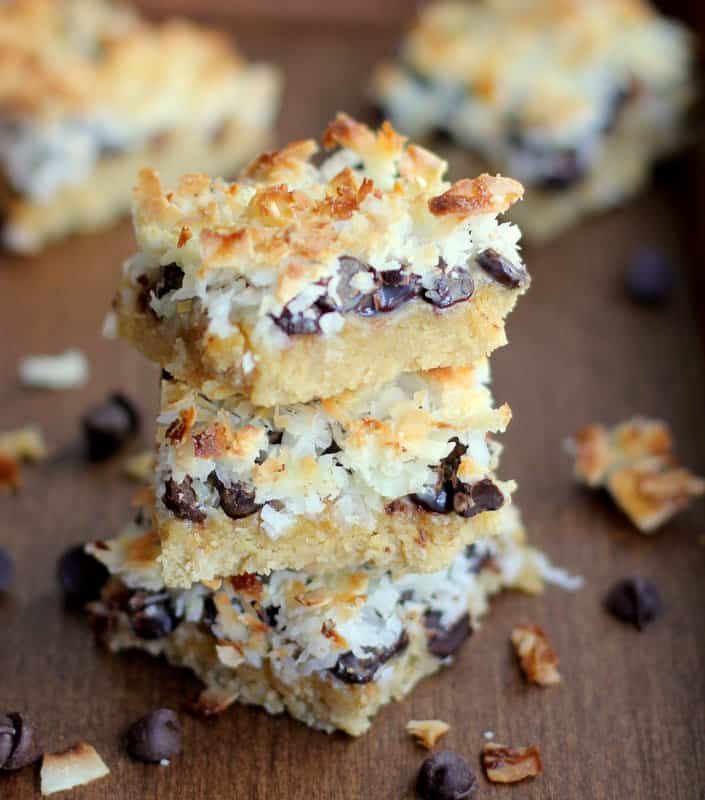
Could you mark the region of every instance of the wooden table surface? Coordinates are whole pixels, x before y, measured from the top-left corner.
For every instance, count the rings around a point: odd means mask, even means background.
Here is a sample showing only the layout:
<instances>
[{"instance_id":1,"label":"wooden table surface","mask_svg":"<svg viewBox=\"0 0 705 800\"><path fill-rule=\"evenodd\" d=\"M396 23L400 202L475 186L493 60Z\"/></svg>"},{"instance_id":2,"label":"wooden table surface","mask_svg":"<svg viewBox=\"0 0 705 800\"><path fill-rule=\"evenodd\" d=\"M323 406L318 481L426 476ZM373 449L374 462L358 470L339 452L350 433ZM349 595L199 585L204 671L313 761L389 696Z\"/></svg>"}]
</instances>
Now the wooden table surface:
<instances>
[{"instance_id":1,"label":"wooden table surface","mask_svg":"<svg viewBox=\"0 0 705 800\"><path fill-rule=\"evenodd\" d=\"M286 717L273 718L258 710L239 707L208 723L185 716L185 753L167 769L130 762L119 744L124 727L154 706L177 706L197 688L188 675L136 654L113 658L96 647L83 617L64 611L55 579L55 560L68 544L113 535L125 519L132 487L120 476L118 459L97 468L82 461L78 421L84 409L118 387L136 400L144 413L142 440L132 450L149 445L156 404L156 369L125 346L100 340L100 328L123 260L134 248L128 223L95 237L72 240L31 261L0 257L0 430L34 421L42 426L54 454L49 463L25 470L26 487L14 497L0 497L0 541L17 559L17 579L11 592L0 599L0 709L23 709L35 717L48 750L83 739L93 743L112 769L111 776L70 796L89 799L248 800L252 798L350 800L404 798L425 754L403 732L409 718L442 718L453 726L443 745L466 755L475 766L486 729L508 744L540 744L546 769L541 779L505 789L481 781L480 798L702 800L705 794L705 503L694 507L653 537L641 537L605 499L575 487L562 440L588 421L615 422L636 413L663 417L672 424L684 462L705 474L705 379L689 273L703 269L703 254L686 238L696 216L677 205L668 189L660 187L621 210L594 219L545 248L525 250L535 283L509 322L510 345L493 359L497 399L511 402L515 418L507 437L503 474L519 481L518 499L533 539L557 562L586 577L585 589L573 595L551 587L540 599L506 594L449 670L423 683L407 701L384 709L369 734L358 740L313 732ZM365 106L362 88L372 62L392 47L397 33L387 25L287 24L246 22L237 28L249 54L275 59L286 68L288 88L280 125L281 140L316 134L338 108L361 114ZM638 245L661 245L673 254L681 270L678 289L669 308L649 311L633 307L620 292L620 271ZM91 358L92 378L86 389L54 394L22 391L16 382L16 362L24 354L59 351L78 346ZM512 626L523 621L545 625L561 658L562 685L547 691L524 686L507 640ZM602 597L615 579L638 574L652 579L662 591L666 614L643 634L618 623L601 610ZM38 770L0 777L0 798L14 800L38 796Z\"/></svg>"}]
</instances>

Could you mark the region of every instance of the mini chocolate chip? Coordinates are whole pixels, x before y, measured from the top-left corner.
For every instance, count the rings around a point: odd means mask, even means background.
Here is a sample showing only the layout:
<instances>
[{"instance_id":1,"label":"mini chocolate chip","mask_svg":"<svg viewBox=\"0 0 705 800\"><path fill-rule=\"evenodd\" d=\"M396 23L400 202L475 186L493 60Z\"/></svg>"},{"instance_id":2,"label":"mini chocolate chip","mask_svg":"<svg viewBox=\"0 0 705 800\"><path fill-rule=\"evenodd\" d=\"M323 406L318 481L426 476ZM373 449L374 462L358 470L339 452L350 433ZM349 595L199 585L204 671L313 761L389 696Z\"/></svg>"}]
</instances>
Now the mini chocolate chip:
<instances>
[{"instance_id":1,"label":"mini chocolate chip","mask_svg":"<svg viewBox=\"0 0 705 800\"><path fill-rule=\"evenodd\" d=\"M181 288L183 284L184 272L178 265L173 263L162 267L159 278L155 286L154 291L156 297L160 299L170 292L175 291Z\"/></svg>"},{"instance_id":2,"label":"mini chocolate chip","mask_svg":"<svg viewBox=\"0 0 705 800\"><path fill-rule=\"evenodd\" d=\"M268 441L270 445L276 445L281 444L283 436L283 432L279 430L269 430L267 433Z\"/></svg>"},{"instance_id":3,"label":"mini chocolate chip","mask_svg":"<svg viewBox=\"0 0 705 800\"><path fill-rule=\"evenodd\" d=\"M213 479L220 499L221 507L224 513L229 517L233 519L241 519L249 516L255 513L261 508L261 504L255 503L255 492L254 488L243 482L239 481L226 485L215 476Z\"/></svg>"},{"instance_id":4,"label":"mini chocolate chip","mask_svg":"<svg viewBox=\"0 0 705 800\"><path fill-rule=\"evenodd\" d=\"M651 582L639 577L620 580L610 590L605 601L606 607L611 614L623 622L632 624L640 631L662 613L663 609L661 598L657 589Z\"/></svg>"},{"instance_id":5,"label":"mini chocolate chip","mask_svg":"<svg viewBox=\"0 0 705 800\"><path fill-rule=\"evenodd\" d=\"M448 308L471 297L474 291L474 283L470 274L467 270L457 267L441 274L436 278L431 288L424 291L423 296L425 301L439 308Z\"/></svg>"},{"instance_id":6,"label":"mini chocolate chip","mask_svg":"<svg viewBox=\"0 0 705 800\"><path fill-rule=\"evenodd\" d=\"M0 546L0 592L6 592L10 587L14 578L14 561L7 550Z\"/></svg>"},{"instance_id":7,"label":"mini chocolate chip","mask_svg":"<svg viewBox=\"0 0 705 800\"><path fill-rule=\"evenodd\" d=\"M625 288L629 296L635 303L645 306L664 306L670 298L675 284L675 274L671 263L664 253L651 249L645 249L636 255L627 268L624 278Z\"/></svg>"},{"instance_id":8,"label":"mini chocolate chip","mask_svg":"<svg viewBox=\"0 0 705 800\"><path fill-rule=\"evenodd\" d=\"M416 791L421 800L468 800L474 796L477 788L477 780L473 771L465 759L455 753L448 751L438 751L425 760L420 768L416 783Z\"/></svg>"},{"instance_id":9,"label":"mini chocolate chip","mask_svg":"<svg viewBox=\"0 0 705 800\"><path fill-rule=\"evenodd\" d=\"M81 606L98 599L102 589L109 577L109 572L104 565L85 551L83 545L77 545L67 549L60 558L57 569L58 579L67 601L70 605Z\"/></svg>"},{"instance_id":10,"label":"mini chocolate chip","mask_svg":"<svg viewBox=\"0 0 705 800\"><path fill-rule=\"evenodd\" d=\"M165 592L154 594L142 591L135 591L128 601L126 610L128 614L132 630L138 638L145 640L152 640L161 638L172 632L177 627L177 621L172 611L170 596Z\"/></svg>"},{"instance_id":11,"label":"mini chocolate chip","mask_svg":"<svg viewBox=\"0 0 705 800\"><path fill-rule=\"evenodd\" d=\"M297 335L312 335L320 332L319 320L321 315L318 310L314 306L306 312L299 312L293 313L285 306L279 316L271 316L277 326L283 330L288 336Z\"/></svg>"},{"instance_id":12,"label":"mini chocolate chip","mask_svg":"<svg viewBox=\"0 0 705 800\"><path fill-rule=\"evenodd\" d=\"M468 614L461 616L450 628L446 628L441 625L441 612L430 610L424 614L424 624L429 633L428 646L428 651L438 658L445 658L455 653L466 639L471 635L472 631Z\"/></svg>"},{"instance_id":13,"label":"mini chocolate chip","mask_svg":"<svg viewBox=\"0 0 705 800\"><path fill-rule=\"evenodd\" d=\"M41 755L41 749L39 745L34 725L28 716L19 712L10 712L0 716L0 769L7 771L19 770L37 761ZM8 749L8 739L10 744Z\"/></svg>"},{"instance_id":14,"label":"mini chocolate chip","mask_svg":"<svg viewBox=\"0 0 705 800\"><path fill-rule=\"evenodd\" d=\"M118 451L139 428L139 414L129 399L120 393L114 393L102 404L89 410L82 420L82 424L87 456L90 461L100 461L108 458Z\"/></svg>"},{"instance_id":15,"label":"mini chocolate chip","mask_svg":"<svg viewBox=\"0 0 705 800\"><path fill-rule=\"evenodd\" d=\"M167 480L162 498L165 507L178 517L182 519L197 523L206 520L206 514L199 506L198 499L192 485L191 476L187 476L179 483L172 479Z\"/></svg>"},{"instance_id":16,"label":"mini chocolate chip","mask_svg":"<svg viewBox=\"0 0 705 800\"><path fill-rule=\"evenodd\" d=\"M489 248L480 253L477 257L477 261L481 268L496 281L507 288L516 288L523 284L526 280L526 274L524 270L516 267L513 263L493 249Z\"/></svg>"},{"instance_id":17,"label":"mini chocolate chip","mask_svg":"<svg viewBox=\"0 0 705 800\"><path fill-rule=\"evenodd\" d=\"M381 667L390 659L407 648L409 641L406 631L402 631L396 642L390 647L362 647L365 655L357 657L351 651L341 655L331 671L333 675L344 683L353 684L365 684L372 681Z\"/></svg>"},{"instance_id":18,"label":"mini chocolate chip","mask_svg":"<svg viewBox=\"0 0 705 800\"><path fill-rule=\"evenodd\" d=\"M172 374L168 371L166 369L162 369L161 372L161 380L170 382L174 380L174 378Z\"/></svg>"},{"instance_id":19,"label":"mini chocolate chip","mask_svg":"<svg viewBox=\"0 0 705 800\"><path fill-rule=\"evenodd\" d=\"M129 729L126 736L126 745L128 753L137 760L148 763L157 763L165 759L171 759L180 754L182 750L182 726L176 713L169 709L158 709L146 715L133 724Z\"/></svg>"}]
</instances>

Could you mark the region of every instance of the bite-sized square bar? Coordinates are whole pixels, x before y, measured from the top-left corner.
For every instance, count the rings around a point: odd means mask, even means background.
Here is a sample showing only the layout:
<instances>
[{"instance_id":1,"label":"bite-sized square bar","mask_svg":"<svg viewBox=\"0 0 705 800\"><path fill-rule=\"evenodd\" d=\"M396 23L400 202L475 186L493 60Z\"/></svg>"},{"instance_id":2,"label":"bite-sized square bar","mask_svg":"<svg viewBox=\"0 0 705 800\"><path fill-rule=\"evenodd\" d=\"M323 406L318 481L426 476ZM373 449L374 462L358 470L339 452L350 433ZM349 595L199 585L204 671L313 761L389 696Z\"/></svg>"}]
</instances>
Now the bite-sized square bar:
<instances>
[{"instance_id":1,"label":"bite-sized square bar","mask_svg":"<svg viewBox=\"0 0 705 800\"><path fill-rule=\"evenodd\" d=\"M473 2L438 2L426 5L403 44L398 62L380 66L373 79L373 94L383 113L405 134L431 140L439 131L451 138L451 145L441 150L458 174L479 169L499 170L525 183L527 198L513 216L529 239L548 238L587 212L615 204L637 190L647 178L651 162L685 142L687 114L694 97L694 41L683 25L660 16L646 0L480 0Z\"/></svg>"},{"instance_id":2,"label":"bite-sized square bar","mask_svg":"<svg viewBox=\"0 0 705 800\"><path fill-rule=\"evenodd\" d=\"M449 566L434 574L397 576L367 567L315 576L303 572L281 571L266 577L247 574L185 590L165 589L158 566L159 541L146 515L115 539L89 546L89 552L107 566L113 576L103 589L101 600L90 607L97 631L113 651L136 647L193 670L206 687L197 705L204 714L223 711L234 701L262 706L272 715L286 710L294 717L327 732L337 728L357 736L369 728L370 719L383 704L403 698L420 679L447 664L487 610L489 596L509 586L531 592L541 592L543 573L550 577L555 569L541 553L527 546L516 508L502 509L502 536L462 549Z\"/></svg>"},{"instance_id":3,"label":"bite-sized square bar","mask_svg":"<svg viewBox=\"0 0 705 800\"><path fill-rule=\"evenodd\" d=\"M514 483L494 479L499 447L489 436L503 431L512 416L508 405L493 408L487 361L483 359L471 366L405 374L383 385L346 392L326 400L260 409L240 398L212 401L177 380L163 380L157 438L159 447L155 486L157 526L163 543L162 565L167 586L188 586L194 581L248 572L267 573L277 569L309 569L354 568L363 563L415 571L436 570L447 564L462 545L494 533L496 510L509 502Z\"/></svg>"},{"instance_id":4,"label":"bite-sized square bar","mask_svg":"<svg viewBox=\"0 0 705 800\"><path fill-rule=\"evenodd\" d=\"M495 218L522 196L522 186L511 179L485 175L451 185L443 180L446 162L400 137L387 123L377 133L341 114L324 132L324 146L339 149L318 167L310 160L318 148L313 140L292 143L279 152L262 155L232 184L195 175L186 176L175 190L166 191L154 171L141 172L133 215L140 252L126 264L116 304L118 333L173 374L213 398L239 393L261 406L301 402L387 381L404 372L470 363L505 343L504 318L530 283L518 252L519 230Z\"/></svg>"},{"instance_id":5,"label":"bite-sized square bar","mask_svg":"<svg viewBox=\"0 0 705 800\"><path fill-rule=\"evenodd\" d=\"M575 477L592 488L605 488L637 528L644 533L652 533L688 505L691 500L705 494L705 480L698 478L680 465L673 452L673 442L669 428L664 422L636 417L610 429L598 424L593 424L581 430L570 444L575 453Z\"/></svg>"},{"instance_id":6,"label":"bite-sized square bar","mask_svg":"<svg viewBox=\"0 0 705 800\"><path fill-rule=\"evenodd\" d=\"M3 240L6 246L24 252L39 250L45 243L74 231L85 231L103 226L129 210L135 173L146 165L158 168L167 179L174 180L187 169L231 175L261 149L269 133L278 102L280 78L275 67L247 64L226 36L180 19L154 23L143 20L125 6L105 0L10 0L0 5L0 211L5 218Z\"/></svg>"}]
</instances>

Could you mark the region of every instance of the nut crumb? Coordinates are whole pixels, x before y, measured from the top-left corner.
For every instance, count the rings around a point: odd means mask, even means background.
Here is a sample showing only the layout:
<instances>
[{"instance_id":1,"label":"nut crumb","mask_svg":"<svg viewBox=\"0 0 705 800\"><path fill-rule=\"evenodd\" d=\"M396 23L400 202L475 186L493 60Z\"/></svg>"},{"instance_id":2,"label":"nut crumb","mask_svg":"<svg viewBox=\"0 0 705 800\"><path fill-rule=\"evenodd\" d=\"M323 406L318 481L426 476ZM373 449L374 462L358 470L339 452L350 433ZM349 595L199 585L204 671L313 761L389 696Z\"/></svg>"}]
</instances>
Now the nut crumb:
<instances>
[{"instance_id":1,"label":"nut crumb","mask_svg":"<svg viewBox=\"0 0 705 800\"><path fill-rule=\"evenodd\" d=\"M122 472L125 477L135 482L150 485L154 472L156 461L154 450L146 450L128 457L122 462Z\"/></svg>"},{"instance_id":2,"label":"nut crumb","mask_svg":"<svg viewBox=\"0 0 705 800\"><path fill-rule=\"evenodd\" d=\"M549 641L546 633L541 627L534 625L522 625L514 628L511 637L522 671L528 681L540 686L549 686L557 684L562 680L557 668L559 660Z\"/></svg>"},{"instance_id":3,"label":"nut crumb","mask_svg":"<svg viewBox=\"0 0 705 800\"><path fill-rule=\"evenodd\" d=\"M55 753L48 753L44 755L41 770L41 794L45 796L71 789L75 787L85 785L108 775L110 771L96 750L89 744L85 742L79 742L66 750Z\"/></svg>"},{"instance_id":4,"label":"nut crumb","mask_svg":"<svg viewBox=\"0 0 705 800\"><path fill-rule=\"evenodd\" d=\"M610 429L598 424L590 425L577 433L574 440L575 477L592 488L606 488L614 501L641 532L651 533L688 505L690 500L705 494L705 481L679 466L673 451L673 440L668 426L662 421L635 417Z\"/></svg>"},{"instance_id":5,"label":"nut crumb","mask_svg":"<svg viewBox=\"0 0 705 800\"><path fill-rule=\"evenodd\" d=\"M20 428L0 433L0 454L18 461L31 463L35 463L46 460L48 452L41 430L36 425L27 425Z\"/></svg>"},{"instance_id":6,"label":"nut crumb","mask_svg":"<svg viewBox=\"0 0 705 800\"><path fill-rule=\"evenodd\" d=\"M483 747L481 759L488 779L494 783L515 783L531 777L541 776L543 769L539 750L536 745L520 748L513 748L493 742L488 742Z\"/></svg>"},{"instance_id":7,"label":"nut crumb","mask_svg":"<svg viewBox=\"0 0 705 800\"><path fill-rule=\"evenodd\" d=\"M419 744L428 749L432 749L436 742L450 730L450 725L443 721L436 719L430 720L410 720L406 726L406 730Z\"/></svg>"}]
</instances>

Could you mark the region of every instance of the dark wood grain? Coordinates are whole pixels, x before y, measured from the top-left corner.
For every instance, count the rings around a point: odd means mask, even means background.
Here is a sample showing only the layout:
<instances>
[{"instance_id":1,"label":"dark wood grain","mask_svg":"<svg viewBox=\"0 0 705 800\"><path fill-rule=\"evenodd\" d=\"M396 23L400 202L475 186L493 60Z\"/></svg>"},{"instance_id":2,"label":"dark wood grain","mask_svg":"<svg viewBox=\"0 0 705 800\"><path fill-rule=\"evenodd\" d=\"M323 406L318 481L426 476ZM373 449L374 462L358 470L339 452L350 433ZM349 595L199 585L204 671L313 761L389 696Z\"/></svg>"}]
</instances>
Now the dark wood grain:
<instances>
[{"instance_id":1,"label":"dark wood grain","mask_svg":"<svg viewBox=\"0 0 705 800\"><path fill-rule=\"evenodd\" d=\"M120 262L134 247L127 223L101 236L72 240L28 261L0 258L0 430L31 421L40 423L56 454L48 464L26 471L26 487L17 497L1 497L0 541L12 551L19 567L15 588L0 600L0 708L29 710L41 727L47 748L57 748L81 737L93 743L111 767L111 777L70 796L87 800L198 799L378 800L404 797L424 755L403 733L407 719L439 717L453 725L444 743L476 762L486 729L508 743L541 745L546 773L540 780L509 789L480 785L482 798L574 800L701 800L705 791L705 520L703 505L693 508L654 537L640 537L603 498L575 488L561 442L580 426L595 419L613 423L636 412L663 417L672 423L685 462L705 474L705 385L688 268L703 269L703 251L694 249L689 233L696 221L675 209L670 192L656 189L624 209L597 217L543 249L526 251L535 283L510 322L511 345L494 357L497 398L510 400L514 413L502 472L519 480L519 500L534 540L556 561L585 576L586 588L573 596L551 588L539 599L505 595L451 669L423 684L409 700L381 712L371 732L360 740L315 733L288 719L241 707L208 724L185 717L185 753L169 769L130 763L119 746L126 724L154 706L176 706L196 688L190 676L137 655L114 658L96 648L83 618L63 610L54 577L56 557L71 543L111 535L124 520L132 488L120 477L117 461L98 468L83 464L77 426L85 407L118 386L137 400L144 413L143 446L151 440L157 370L124 346L100 340L100 325L116 282ZM362 90L370 64L394 45L396 31L360 23L332 31L250 24L237 27L250 55L275 58L287 71L288 89L281 122L281 138L314 135L337 109L364 110ZM652 243L672 250L683 270L674 302L666 311L643 311L630 306L620 291L620 271L636 246ZM79 345L90 357L93 374L87 389L59 394L20 391L14 374L20 355L57 350ZM529 689L522 682L507 642L512 625L528 621L546 626L561 657L564 684L549 690ZM644 574L661 587L667 614L643 635L617 624L600 609L603 594L615 578ZM38 795L36 771L0 777L2 800L22 800Z\"/></svg>"}]
</instances>

